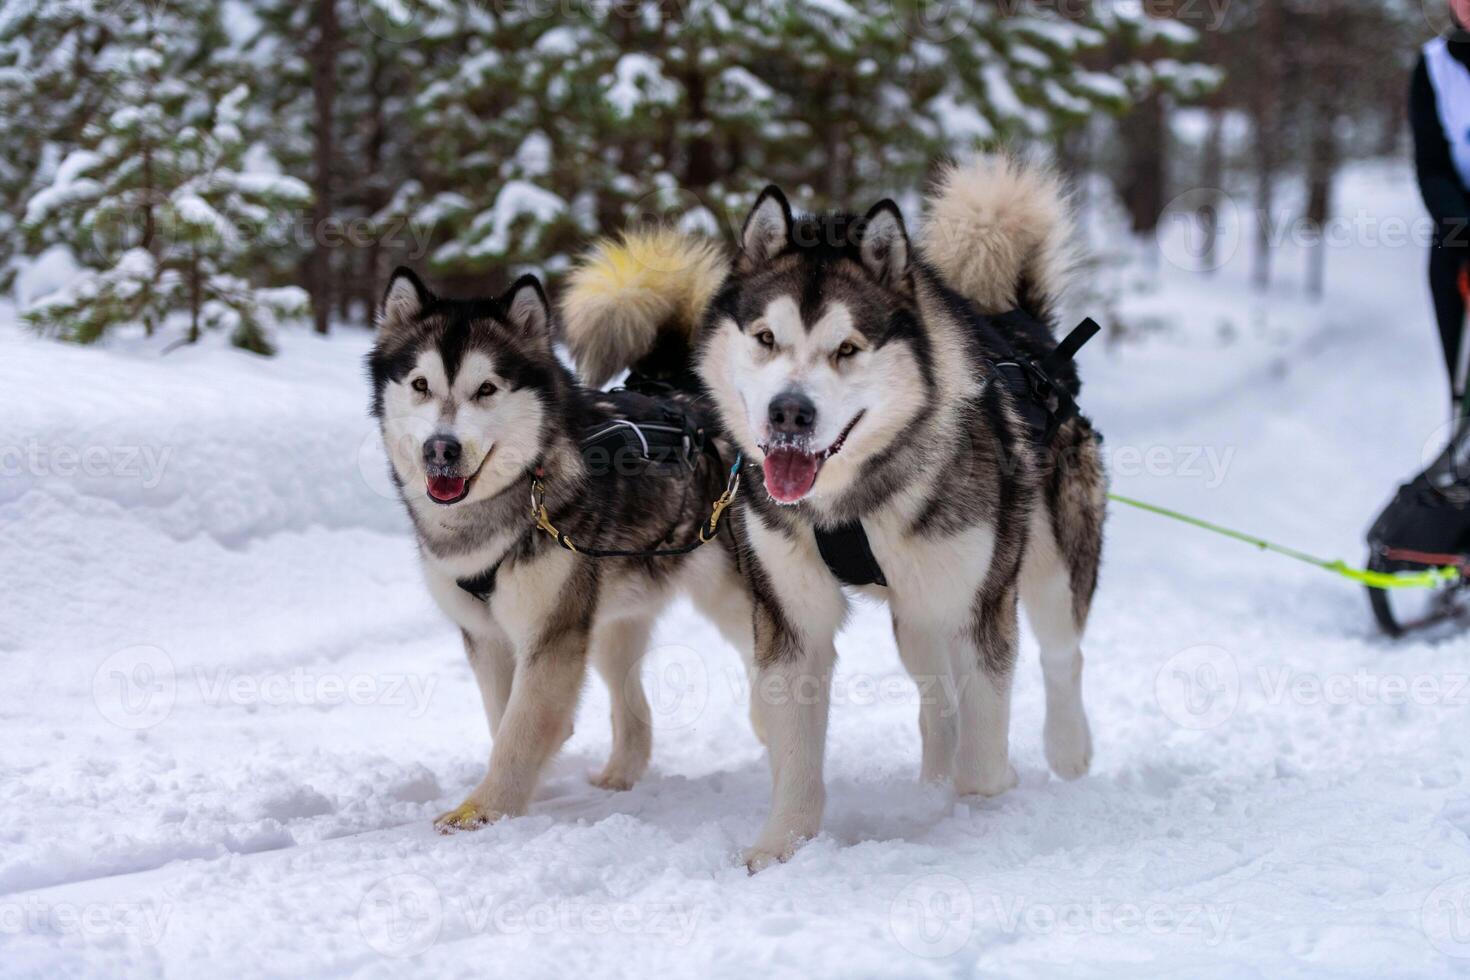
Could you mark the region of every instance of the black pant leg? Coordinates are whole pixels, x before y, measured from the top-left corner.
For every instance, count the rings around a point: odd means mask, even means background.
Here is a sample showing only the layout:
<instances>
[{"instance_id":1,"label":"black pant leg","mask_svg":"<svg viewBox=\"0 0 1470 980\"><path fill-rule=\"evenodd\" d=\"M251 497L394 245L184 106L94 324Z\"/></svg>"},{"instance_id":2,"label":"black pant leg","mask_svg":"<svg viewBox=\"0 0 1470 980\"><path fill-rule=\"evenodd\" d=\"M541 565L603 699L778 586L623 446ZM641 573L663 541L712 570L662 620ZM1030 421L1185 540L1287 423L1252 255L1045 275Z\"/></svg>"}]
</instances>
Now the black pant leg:
<instances>
[{"instance_id":1,"label":"black pant leg","mask_svg":"<svg viewBox=\"0 0 1470 980\"><path fill-rule=\"evenodd\" d=\"M1447 249L1436 246L1431 249L1429 260L1429 281L1453 399L1461 393L1454 391L1456 369L1460 353L1460 345L1464 330L1465 306L1458 285L1459 272L1468 257L1465 251L1457 249Z\"/></svg>"}]
</instances>

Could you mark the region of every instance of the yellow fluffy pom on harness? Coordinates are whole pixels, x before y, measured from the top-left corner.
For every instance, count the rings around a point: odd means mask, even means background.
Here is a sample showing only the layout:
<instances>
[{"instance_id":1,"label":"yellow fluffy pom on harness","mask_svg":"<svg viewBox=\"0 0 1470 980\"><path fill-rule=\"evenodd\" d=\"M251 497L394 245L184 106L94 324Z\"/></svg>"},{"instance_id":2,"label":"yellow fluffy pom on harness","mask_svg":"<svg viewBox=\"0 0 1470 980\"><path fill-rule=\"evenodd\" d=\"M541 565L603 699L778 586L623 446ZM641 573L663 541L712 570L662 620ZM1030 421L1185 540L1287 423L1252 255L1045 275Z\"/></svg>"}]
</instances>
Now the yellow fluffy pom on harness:
<instances>
[{"instance_id":1,"label":"yellow fluffy pom on harness","mask_svg":"<svg viewBox=\"0 0 1470 980\"><path fill-rule=\"evenodd\" d=\"M625 232L619 239L602 241L583 257L569 277L561 308L567 342L584 383L600 386L653 351L662 333L677 333L689 339L728 272L728 260L721 246L712 239L663 228Z\"/></svg>"}]
</instances>

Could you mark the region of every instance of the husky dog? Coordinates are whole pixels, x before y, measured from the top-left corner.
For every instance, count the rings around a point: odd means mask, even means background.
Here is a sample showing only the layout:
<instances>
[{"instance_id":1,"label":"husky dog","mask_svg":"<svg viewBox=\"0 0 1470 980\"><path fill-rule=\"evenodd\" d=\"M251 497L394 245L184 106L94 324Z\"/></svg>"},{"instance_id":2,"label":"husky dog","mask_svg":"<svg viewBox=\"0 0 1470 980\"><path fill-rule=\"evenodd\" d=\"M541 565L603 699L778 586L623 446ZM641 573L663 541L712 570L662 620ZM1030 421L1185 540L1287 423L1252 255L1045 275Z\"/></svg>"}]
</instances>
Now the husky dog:
<instances>
[{"instance_id":1,"label":"husky dog","mask_svg":"<svg viewBox=\"0 0 1470 980\"><path fill-rule=\"evenodd\" d=\"M655 616L682 583L717 623L734 624L734 637L749 636L749 600L733 567L728 534L686 555L595 559L562 547L532 519L533 483L543 491L546 518L576 547L631 551L677 548L695 537L725 483L724 467L704 456L677 479L591 465L581 450L582 434L619 415L619 397L582 388L554 354L552 314L539 281L526 275L498 299L454 300L437 297L410 271L400 268L390 280L368 364L373 388L372 414L378 419L396 484L414 526L429 590L445 613L458 625L486 707L493 743L488 773L461 806L435 820L440 831L467 829L526 811L544 765L569 735L589 655L612 691L612 753L595 784L624 790L643 774L651 753L650 713L637 671Z\"/></svg>"},{"instance_id":2,"label":"husky dog","mask_svg":"<svg viewBox=\"0 0 1470 980\"><path fill-rule=\"evenodd\" d=\"M752 871L786 858L819 828L825 797L822 768L835 635L848 612L843 585L825 559L817 536L859 523L863 549L880 574L866 590L889 601L901 659L915 678L945 681L920 709L923 779L952 780L959 794L998 795L1018 782L1008 757L1009 702L1021 599L1040 644L1046 691L1045 753L1052 770L1065 779L1086 773L1093 751L1082 700L1080 640L1097 580L1106 490L1095 434L1086 419L1074 416L1040 439L996 365L1019 354L1040 361L1055 345L1049 329L1069 265L1070 230L1060 183L1045 170L997 156L946 169L932 197L923 241L916 247L894 202L882 201L862 215L796 216L779 188L767 188L743 225L738 252L719 285L695 290L712 297L693 342L695 362L727 433L745 454L747 485L733 520L754 605L754 713L773 767L773 809L746 861ZM1074 369L1066 365L1054 378L1070 395L1079 389ZM627 363L645 349L634 343L616 361Z\"/></svg>"}]
</instances>

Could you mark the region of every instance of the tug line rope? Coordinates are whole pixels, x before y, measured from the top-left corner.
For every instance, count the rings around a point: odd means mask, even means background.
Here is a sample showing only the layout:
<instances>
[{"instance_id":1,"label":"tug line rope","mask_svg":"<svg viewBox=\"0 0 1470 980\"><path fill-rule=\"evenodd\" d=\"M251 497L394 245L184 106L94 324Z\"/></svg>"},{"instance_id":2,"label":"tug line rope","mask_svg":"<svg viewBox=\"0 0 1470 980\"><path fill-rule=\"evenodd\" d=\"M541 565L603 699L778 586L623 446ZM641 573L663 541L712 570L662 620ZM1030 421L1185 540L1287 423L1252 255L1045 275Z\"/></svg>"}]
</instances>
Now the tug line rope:
<instances>
[{"instance_id":1,"label":"tug line rope","mask_svg":"<svg viewBox=\"0 0 1470 980\"><path fill-rule=\"evenodd\" d=\"M1223 536L1237 540L1331 572L1351 581L1373 588L1435 588L1467 578L1467 571L1457 556L1414 552L1390 553L1386 557L1432 565L1420 572L1382 572L1354 567L1341 560L1326 559L1252 535L1164 507L1119 494L1108 493L1109 500L1150 513L1169 518Z\"/></svg>"}]
</instances>

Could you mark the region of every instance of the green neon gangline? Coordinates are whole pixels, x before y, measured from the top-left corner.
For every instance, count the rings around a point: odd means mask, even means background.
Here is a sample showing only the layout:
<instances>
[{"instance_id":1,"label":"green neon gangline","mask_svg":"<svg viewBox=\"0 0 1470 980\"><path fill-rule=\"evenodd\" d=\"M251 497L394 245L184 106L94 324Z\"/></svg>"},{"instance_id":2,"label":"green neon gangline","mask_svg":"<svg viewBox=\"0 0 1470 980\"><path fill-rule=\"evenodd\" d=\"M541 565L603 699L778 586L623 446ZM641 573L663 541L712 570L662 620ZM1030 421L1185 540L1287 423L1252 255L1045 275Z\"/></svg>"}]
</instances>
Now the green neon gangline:
<instances>
[{"instance_id":1,"label":"green neon gangline","mask_svg":"<svg viewBox=\"0 0 1470 980\"><path fill-rule=\"evenodd\" d=\"M1114 493L1108 493L1109 499L1147 512L1166 517L1288 557L1335 573L1352 581L1374 588L1434 588L1460 579L1460 570L1454 566L1432 567L1420 572L1387 573L1352 567L1340 560L1328 560L1164 507Z\"/></svg>"}]
</instances>

